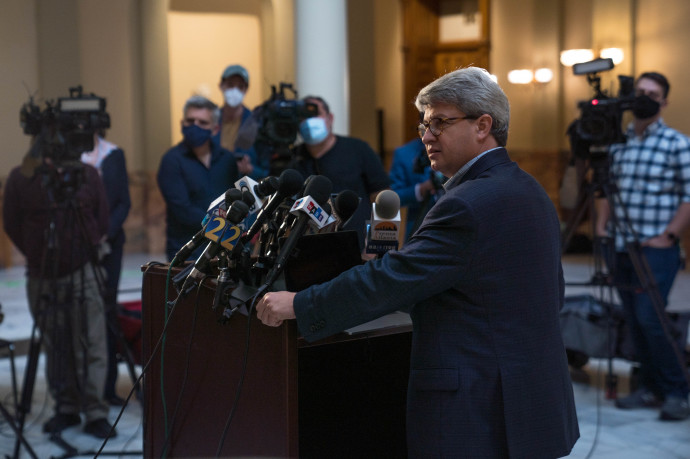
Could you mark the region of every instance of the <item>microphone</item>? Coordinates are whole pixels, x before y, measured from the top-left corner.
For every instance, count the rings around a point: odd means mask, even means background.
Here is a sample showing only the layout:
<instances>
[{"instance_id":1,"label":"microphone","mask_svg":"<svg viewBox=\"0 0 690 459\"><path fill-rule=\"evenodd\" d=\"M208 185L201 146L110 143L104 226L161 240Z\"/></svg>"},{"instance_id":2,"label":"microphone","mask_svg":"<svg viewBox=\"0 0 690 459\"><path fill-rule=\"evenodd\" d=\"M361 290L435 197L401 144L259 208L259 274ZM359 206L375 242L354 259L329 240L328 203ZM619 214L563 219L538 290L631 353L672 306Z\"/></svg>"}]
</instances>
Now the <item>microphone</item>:
<instances>
[{"instance_id":1,"label":"microphone","mask_svg":"<svg viewBox=\"0 0 690 459\"><path fill-rule=\"evenodd\" d=\"M242 238L243 242L247 242L255 236L265 223L275 212L284 199L297 193L302 188L302 177L300 173L293 169L285 169L277 180L277 185L275 193L271 196L268 202L261 209L257 215L256 219L252 224L248 231Z\"/></svg>"},{"instance_id":2,"label":"microphone","mask_svg":"<svg viewBox=\"0 0 690 459\"><path fill-rule=\"evenodd\" d=\"M186 278L180 290L180 295L185 295L192 288L196 281L202 279L208 272L211 260L216 257L221 248L232 250L238 243L241 231L236 225L242 221L248 214L249 208L247 204L240 200L233 202L228 210L225 218L218 216L211 218L204 229L204 237L210 241L202 253L195 262L189 274Z\"/></svg>"},{"instance_id":3,"label":"microphone","mask_svg":"<svg viewBox=\"0 0 690 459\"><path fill-rule=\"evenodd\" d=\"M229 188L225 193L217 198L210 204L204 217L201 223L202 227L176 254L170 264L171 267L175 267L186 261L189 256L202 244L205 238L206 228L207 223L212 216L218 216L225 217L227 208L234 202L242 198L242 192L235 188Z\"/></svg>"},{"instance_id":4,"label":"microphone","mask_svg":"<svg viewBox=\"0 0 690 459\"><path fill-rule=\"evenodd\" d=\"M400 212L400 199L397 193L391 190L383 190L377 196L375 202L372 206L372 218L367 232L366 253L372 254L376 254L380 257L389 250L398 248L398 240L401 221Z\"/></svg>"},{"instance_id":5,"label":"microphone","mask_svg":"<svg viewBox=\"0 0 690 459\"><path fill-rule=\"evenodd\" d=\"M354 191L350 190L344 190L337 194L333 202L333 210L338 220L336 231L338 231L342 229L356 211L359 205L360 199Z\"/></svg>"},{"instance_id":6,"label":"microphone","mask_svg":"<svg viewBox=\"0 0 690 459\"><path fill-rule=\"evenodd\" d=\"M332 188L332 183L326 176L313 176L305 189L304 196L295 202L290 212L297 217L290 229L289 234L281 248L271 271L267 274L266 279L263 285L260 289L262 292L270 288L275 281L282 272L288 259L294 250L297 243L307 229L310 223L318 227L323 226L328 219L328 215L322 206L326 204Z\"/></svg>"},{"instance_id":7,"label":"microphone","mask_svg":"<svg viewBox=\"0 0 690 459\"><path fill-rule=\"evenodd\" d=\"M235 187L244 193L247 192L251 194L251 204L249 201L249 213L254 214L262 207L264 198L265 198L276 191L278 187L278 178L271 176L267 177L261 180L261 182L257 182L249 177L245 176L235 182Z\"/></svg>"}]
</instances>

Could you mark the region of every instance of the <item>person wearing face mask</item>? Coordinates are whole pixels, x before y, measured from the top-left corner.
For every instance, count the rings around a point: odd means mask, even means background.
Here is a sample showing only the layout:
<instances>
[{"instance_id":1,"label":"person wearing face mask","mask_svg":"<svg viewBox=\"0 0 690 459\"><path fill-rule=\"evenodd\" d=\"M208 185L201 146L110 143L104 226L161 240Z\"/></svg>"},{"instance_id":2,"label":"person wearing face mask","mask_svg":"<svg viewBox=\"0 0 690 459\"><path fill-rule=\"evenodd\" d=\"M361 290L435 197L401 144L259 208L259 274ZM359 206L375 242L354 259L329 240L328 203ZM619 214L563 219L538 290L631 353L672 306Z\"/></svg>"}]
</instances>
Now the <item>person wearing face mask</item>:
<instances>
[{"instance_id":1,"label":"person wearing face mask","mask_svg":"<svg viewBox=\"0 0 690 459\"><path fill-rule=\"evenodd\" d=\"M683 262L679 243L681 235L690 225L690 138L664 124L661 111L668 105L669 83L663 75L654 72L640 74L635 84L636 96L633 108L634 119L627 128L626 143L610 145L611 174L619 191L621 205L611 209L607 200L597 202L596 235L602 237L611 235L611 213L614 212L619 221L628 222L635 234L627 234L627 228L620 228L616 233L615 280L617 286L634 286L640 284L626 247L627 243L639 241L642 252L649 266L665 306L675 277ZM683 363L678 352L664 330L664 326L648 294L642 289L619 288L619 292L626 314L639 366L639 388L627 396L616 401L616 406L625 409L660 406L660 420L683 420L690 416L688 404L688 384Z\"/></svg>"},{"instance_id":2,"label":"person wearing face mask","mask_svg":"<svg viewBox=\"0 0 690 459\"><path fill-rule=\"evenodd\" d=\"M172 260L181 247L198 232L209 205L212 201L234 185L235 181L240 177L236 160L232 153L218 144L212 137L218 132L218 106L204 97L196 95L188 99L185 104L181 124L183 140L166 152L161 161L157 176L158 185L166 203L166 253L168 260ZM188 258L196 259L203 250L203 245Z\"/></svg>"},{"instance_id":3,"label":"person wearing face mask","mask_svg":"<svg viewBox=\"0 0 690 459\"><path fill-rule=\"evenodd\" d=\"M311 175L324 175L333 182L333 194L345 190L352 190L361 198L358 208L343 229L358 231L360 250L364 248L366 229L365 221L371 217L371 205L380 191L389 188L390 182L379 158L367 143L359 139L333 134L332 129L334 118L325 99L315 96L306 96L302 101L315 104L318 108L318 116L305 119L300 123L299 132L303 142L295 148L294 159L289 167L298 170L305 178Z\"/></svg>"},{"instance_id":4,"label":"person wearing face mask","mask_svg":"<svg viewBox=\"0 0 690 459\"><path fill-rule=\"evenodd\" d=\"M256 180L266 177L268 173L268 164L260 165L255 148L251 145L238 145L238 138L243 130L247 128L252 111L243 104L249 85L249 72L241 65L234 64L226 67L221 76L219 87L223 95L224 103L221 110L219 124L220 128L214 137L221 146L235 154L239 171L242 176L248 176ZM239 142L242 144L247 142Z\"/></svg>"}]
</instances>

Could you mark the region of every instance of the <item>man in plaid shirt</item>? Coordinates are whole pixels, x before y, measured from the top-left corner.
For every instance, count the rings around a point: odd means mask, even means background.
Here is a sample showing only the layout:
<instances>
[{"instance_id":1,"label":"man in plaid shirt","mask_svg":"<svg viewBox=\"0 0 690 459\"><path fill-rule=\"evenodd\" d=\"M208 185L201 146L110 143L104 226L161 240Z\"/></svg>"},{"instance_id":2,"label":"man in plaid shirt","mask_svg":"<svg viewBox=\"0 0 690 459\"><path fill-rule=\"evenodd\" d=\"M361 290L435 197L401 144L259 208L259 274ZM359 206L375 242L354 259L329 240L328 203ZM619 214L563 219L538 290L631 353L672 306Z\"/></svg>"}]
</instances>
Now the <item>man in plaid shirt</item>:
<instances>
[{"instance_id":1,"label":"man in plaid shirt","mask_svg":"<svg viewBox=\"0 0 690 459\"><path fill-rule=\"evenodd\" d=\"M617 400L616 406L624 409L661 406L660 420L682 420L690 416L686 370L679 351L668 336L650 297L643 288L631 289L622 287L640 285L626 245L637 240L648 263L665 307L674 278L683 263L679 244L680 236L690 225L690 138L664 124L660 111L668 105L669 83L663 75L653 72L641 74L635 84L636 95L633 111L634 119L628 127L626 143L610 146L611 172L619 191L620 204L613 209L620 224L615 229L609 220L611 210L607 201L599 201L596 230L597 236L608 236L612 230L616 238L615 281L625 310L640 367L639 388L628 396ZM625 227L629 221L631 228Z\"/></svg>"}]
</instances>

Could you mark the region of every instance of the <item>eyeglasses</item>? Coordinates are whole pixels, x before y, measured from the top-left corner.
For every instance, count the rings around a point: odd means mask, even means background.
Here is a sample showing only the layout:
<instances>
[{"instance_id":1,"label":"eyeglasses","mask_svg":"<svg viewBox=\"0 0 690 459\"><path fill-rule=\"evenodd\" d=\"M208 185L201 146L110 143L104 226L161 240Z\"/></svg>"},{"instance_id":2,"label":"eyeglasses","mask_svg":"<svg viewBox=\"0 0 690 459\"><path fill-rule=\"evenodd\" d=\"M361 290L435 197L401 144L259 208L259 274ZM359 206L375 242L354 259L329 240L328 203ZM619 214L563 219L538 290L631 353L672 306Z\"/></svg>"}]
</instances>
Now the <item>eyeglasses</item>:
<instances>
[{"instance_id":1,"label":"eyeglasses","mask_svg":"<svg viewBox=\"0 0 690 459\"><path fill-rule=\"evenodd\" d=\"M427 130L430 130L433 135L437 137L440 136L446 126L450 125L454 121L469 119L475 119L478 117L468 116L461 117L437 118L433 118L428 121L420 123L417 128L420 137L423 138Z\"/></svg>"}]
</instances>

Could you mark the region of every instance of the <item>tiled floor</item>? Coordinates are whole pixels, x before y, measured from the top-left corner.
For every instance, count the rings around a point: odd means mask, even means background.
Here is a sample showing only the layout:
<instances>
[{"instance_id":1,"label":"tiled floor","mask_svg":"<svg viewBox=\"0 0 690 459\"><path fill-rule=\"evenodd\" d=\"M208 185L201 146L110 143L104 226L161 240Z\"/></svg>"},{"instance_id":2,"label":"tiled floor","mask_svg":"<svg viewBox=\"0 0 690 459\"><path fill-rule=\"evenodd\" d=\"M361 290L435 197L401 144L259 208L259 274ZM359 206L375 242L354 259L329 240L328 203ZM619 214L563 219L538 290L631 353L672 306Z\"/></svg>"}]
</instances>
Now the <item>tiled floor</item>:
<instances>
[{"instance_id":1,"label":"tiled floor","mask_svg":"<svg viewBox=\"0 0 690 459\"><path fill-rule=\"evenodd\" d=\"M623 411L615 408L612 401L605 398L604 379L607 372L607 360L591 358L581 373L574 373L573 379L581 436L569 458L608 458L643 459L690 458L690 420L679 422L662 422L657 420L658 412L653 410ZM0 301L5 320L0 325L0 338L18 343L30 336L32 323L26 304L22 268L0 270ZM47 395L41 357L32 399L33 405L23 431L26 439L38 458L66 455L64 451L41 432L41 425L52 415L52 402ZM103 456L127 451L127 457L141 457L142 443L142 405L133 397L117 423L118 436L103 446ZM141 280L140 265L151 260L162 260L163 256L155 257L147 255L127 255L121 283L120 302L138 298ZM102 446L102 442L82 433L78 426L63 431L62 439L90 458ZM569 256L564 259L566 281L575 283L589 280L592 274L592 264L587 257ZM671 295L669 309L680 311L690 311L690 272L684 271L678 277ZM12 391L10 365L6 352L0 351L0 402L13 414ZM10 457L14 455L16 437L5 419L0 416L0 455ZM619 378L618 393L623 396L628 390L629 361L613 359L613 371ZM126 365L121 363L117 391L125 398L132 387L132 381L128 374ZM16 363L18 384L21 390L24 378L25 357L17 356ZM570 295L585 292L589 288L569 286L566 293ZM110 420L115 421L121 410L111 407ZM19 457L30 457L23 446Z\"/></svg>"}]
</instances>

